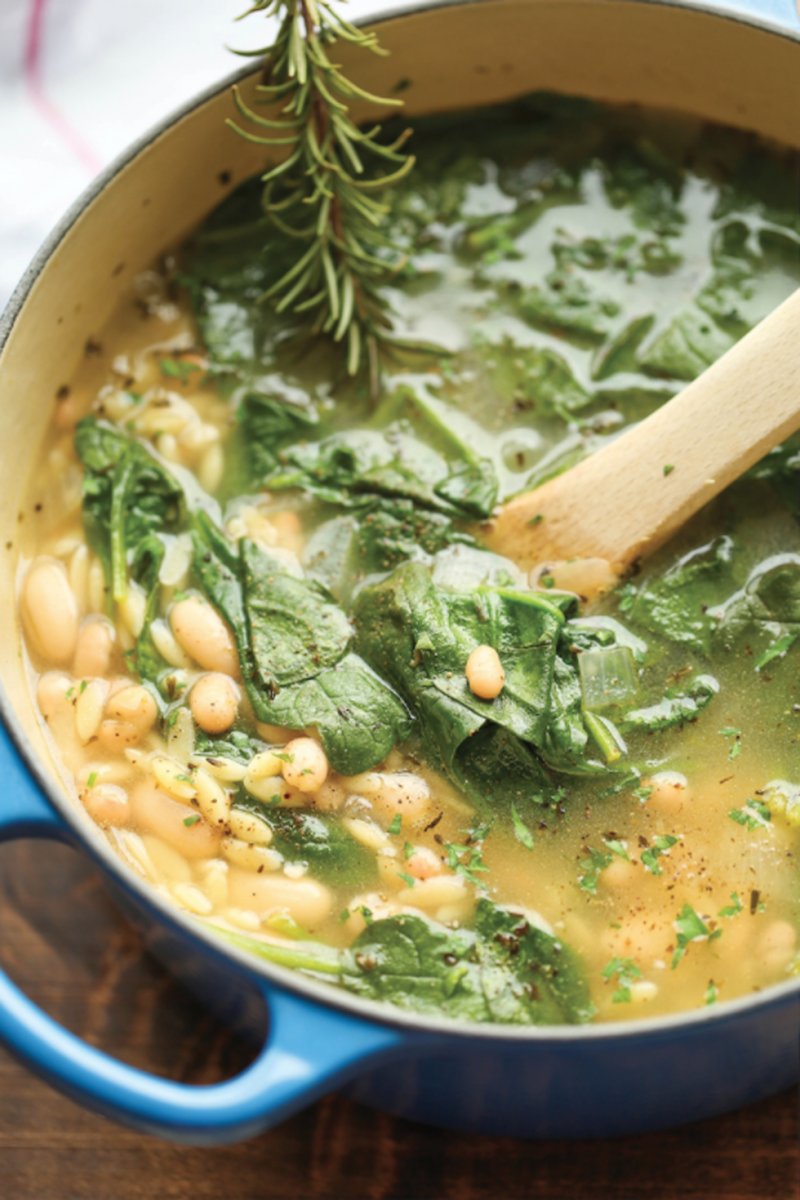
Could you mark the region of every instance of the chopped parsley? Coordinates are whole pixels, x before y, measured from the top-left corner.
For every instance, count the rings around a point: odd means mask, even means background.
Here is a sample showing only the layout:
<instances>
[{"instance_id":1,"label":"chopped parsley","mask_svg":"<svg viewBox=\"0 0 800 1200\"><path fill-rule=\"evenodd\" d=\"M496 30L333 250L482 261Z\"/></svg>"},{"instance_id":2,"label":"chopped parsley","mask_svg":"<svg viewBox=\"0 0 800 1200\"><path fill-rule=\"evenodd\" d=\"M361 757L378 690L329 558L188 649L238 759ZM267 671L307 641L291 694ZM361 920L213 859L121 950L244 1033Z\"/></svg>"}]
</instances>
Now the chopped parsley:
<instances>
[{"instance_id":1,"label":"chopped parsley","mask_svg":"<svg viewBox=\"0 0 800 1200\"><path fill-rule=\"evenodd\" d=\"M692 906L686 903L673 923L677 933L677 944L671 963L672 969L676 968L684 956L690 944L696 941L713 941L722 935L722 929L712 929L695 910Z\"/></svg>"},{"instance_id":2,"label":"chopped parsley","mask_svg":"<svg viewBox=\"0 0 800 1200\"><path fill-rule=\"evenodd\" d=\"M600 851L587 846L587 857L582 860L579 865L583 872L580 876L578 882L581 889L592 895L596 895L600 873L610 865L615 856L621 858L626 861L630 861L626 845L623 841L613 838L603 838L607 851Z\"/></svg>"},{"instance_id":3,"label":"chopped parsley","mask_svg":"<svg viewBox=\"0 0 800 1200\"><path fill-rule=\"evenodd\" d=\"M678 837L671 835L657 835L650 846L641 853L640 857L642 864L652 875L661 875L664 871L658 861L663 854L667 853L673 845L677 843Z\"/></svg>"},{"instance_id":4,"label":"chopped parsley","mask_svg":"<svg viewBox=\"0 0 800 1200\"><path fill-rule=\"evenodd\" d=\"M527 850L533 850L535 842L534 836L530 829L520 815L513 801L511 807L511 812L514 834L517 841Z\"/></svg>"},{"instance_id":5,"label":"chopped parsley","mask_svg":"<svg viewBox=\"0 0 800 1200\"><path fill-rule=\"evenodd\" d=\"M482 886L480 875L489 871L483 859L483 844L491 828L488 823L469 830L464 843L443 843L447 865L468 882L476 886Z\"/></svg>"},{"instance_id":6,"label":"chopped parsley","mask_svg":"<svg viewBox=\"0 0 800 1200\"><path fill-rule=\"evenodd\" d=\"M719 990L718 986L713 979L709 979L707 987L704 996L704 1002L706 1006L710 1006L716 1002L718 998Z\"/></svg>"},{"instance_id":7,"label":"chopped parsley","mask_svg":"<svg viewBox=\"0 0 800 1200\"><path fill-rule=\"evenodd\" d=\"M94 787L97 782L98 776L96 771L92 771L89 775L87 779L87 787L91 789Z\"/></svg>"},{"instance_id":8,"label":"chopped parsley","mask_svg":"<svg viewBox=\"0 0 800 1200\"><path fill-rule=\"evenodd\" d=\"M399 812L394 815L386 830L389 834L396 835L401 832L402 822L401 814Z\"/></svg>"},{"instance_id":9,"label":"chopped parsley","mask_svg":"<svg viewBox=\"0 0 800 1200\"><path fill-rule=\"evenodd\" d=\"M751 831L766 828L771 821L771 812L767 804L756 798L751 798L746 801L745 805L738 809L733 809L729 811L728 815L731 820Z\"/></svg>"},{"instance_id":10,"label":"chopped parsley","mask_svg":"<svg viewBox=\"0 0 800 1200\"><path fill-rule=\"evenodd\" d=\"M731 741L728 753L728 760L733 761L740 755L742 747L742 731L735 727L729 726L719 730L720 735Z\"/></svg>"},{"instance_id":11,"label":"chopped parsley","mask_svg":"<svg viewBox=\"0 0 800 1200\"><path fill-rule=\"evenodd\" d=\"M200 815L194 814L183 819L183 825L187 827L191 827L199 823L201 819Z\"/></svg>"},{"instance_id":12,"label":"chopped parsley","mask_svg":"<svg viewBox=\"0 0 800 1200\"><path fill-rule=\"evenodd\" d=\"M719 910L719 916L729 918L740 914L743 910L743 904L737 892L732 892L730 897L732 902Z\"/></svg>"},{"instance_id":13,"label":"chopped parsley","mask_svg":"<svg viewBox=\"0 0 800 1200\"><path fill-rule=\"evenodd\" d=\"M642 972L638 965L631 958L613 957L602 970L602 978L607 982L615 978L618 986L612 996L612 1003L627 1003L631 1001L631 984L641 978Z\"/></svg>"},{"instance_id":14,"label":"chopped parsley","mask_svg":"<svg viewBox=\"0 0 800 1200\"><path fill-rule=\"evenodd\" d=\"M199 372L204 369L197 363L191 360L170 358L164 358L159 361L159 370L163 376L176 379L182 383L186 383L194 372Z\"/></svg>"}]
</instances>

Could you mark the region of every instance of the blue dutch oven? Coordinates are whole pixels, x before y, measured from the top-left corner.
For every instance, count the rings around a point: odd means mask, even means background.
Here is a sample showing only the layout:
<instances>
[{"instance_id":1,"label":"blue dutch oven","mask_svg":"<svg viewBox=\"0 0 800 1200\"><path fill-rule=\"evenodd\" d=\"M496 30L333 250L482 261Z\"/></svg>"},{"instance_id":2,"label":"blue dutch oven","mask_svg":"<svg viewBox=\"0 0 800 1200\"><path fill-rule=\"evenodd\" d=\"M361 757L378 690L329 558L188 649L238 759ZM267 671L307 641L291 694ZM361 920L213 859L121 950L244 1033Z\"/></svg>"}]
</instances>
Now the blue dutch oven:
<instances>
[{"instance_id":1,"label":"blue dutch oven","mask_svg":"<svg viewBox=\"0 0 800 1200\"><path fill-rule=\"evenodd\" d=\"M255 1135L335 1087L394 1114L453 1128L524 1137L594 1137L632 1133L703 1118L765 1097L792 1084L800 1073L800 979L711 1009L671 1017L586 1027L515 1028L478 1026L408 1016L251 958L223 944L126 869L62 783L34 712L14 620L14 553L0 565L9 634L0 648L0 705L5 726L0 736L0 838L45 837L78 846L98 863L161 957L210 1001L222 998L261 1031L267 1009L268 1033L254 1062L233 1080L202 1088L178 1084L122 1064L61 1028L0 973L0 1038L23 1062L76 1100L108 1116L172 1139L208 1145ZM478 0L474 3L380 4L381 38L392 57L356 65L360 82L382 94L403 78L409 114L497 102L539 88L670 108L747 128L789 144L800 144L800 21L791 0L737 0L700 6L645 0ZM134 276L188 232L236 182L259 169L259 152L224 129L230 79L164 123L98 180L39 252L0 323L0 441L4 486L0 504L0 538L14 540L27 480L59 386L69 377L89 336L96 336ZM237 77L245 88L253 85L253 72Z\"/></svg>"}]
</instances>

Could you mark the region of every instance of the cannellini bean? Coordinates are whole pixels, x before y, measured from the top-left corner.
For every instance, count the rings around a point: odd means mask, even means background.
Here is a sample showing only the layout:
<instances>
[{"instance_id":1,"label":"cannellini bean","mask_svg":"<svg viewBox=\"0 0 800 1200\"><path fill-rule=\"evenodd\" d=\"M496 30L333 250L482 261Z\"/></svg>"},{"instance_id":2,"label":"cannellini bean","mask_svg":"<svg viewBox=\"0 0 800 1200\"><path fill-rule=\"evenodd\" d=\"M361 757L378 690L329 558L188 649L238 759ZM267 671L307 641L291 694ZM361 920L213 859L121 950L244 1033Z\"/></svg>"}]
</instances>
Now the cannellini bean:
<instances>
[{"instance_id":1,"label":"cannellini bean","mask_svg":"<svg viewBox=\"0 0 800 1200\"><path fill-rule=\"evenodd\" d=\"M287 729L270 724L260 722L256 724L256 730L258 734L265 742L282 745L296 737L301 736L299 731Z\"/></svg>"},{"instance_id":2,"label":"cannellini bean","mask_svg":"<svg viewBox=\"0 0 800 1200\"><path fill-rule=\"evenodd\" d=\"M255 912L263 916L273 910L286 910L305 930L311 930L329 915L333 906L333 896L327 887L309 877L293 881L281 873L259 874L232 868L229 877L229 900L238 907Z\"/></svg>"},{"instance_id":3,"label":"cannellini bean","mask_svg":"<svg viewBox=\"0 0 800 1200\"><path fill-rule=\"evenodd\" d=\"M74 686L71 679L63 673L54 671L45 673L40 679L37 686L37 702L42 713L46 720L50 720L70 703L70 699L67 694Z\"/></svg>"},{"instance_id":4,"label":"cannellini bean","mask_svg":"<svg viewBox=\"0 0 800 1200\"><path fill-rule=\"evenodd\" d=\"M440 858L428 847L416 846L405 861L405 869L411 876L418 880L425 880L445 873L445 868Z\"/></svg>"},{"instance_id":5,"label":"cannellini bean","mask_svg":"<svg viewBox=\"0 0 800 1200\"><path fill-rule=\"evenodd\" d=\"M404 820L413 823L425 816L429 809L430 801L430 789L425 779L410 772L367 772L343 781L349 792L369 799L376 815L388 823L399 813Z\"/></svg>"},{"instance_id":6,"label":"cannellini bean","mask_svg":"<svg viewBox=\"0 0 800 1200\"><path fill-rule=\"evenodd\" d=\"M206 733L219 734L228 731L236 720L240 698L238 686L230 676L216 672L211 672L198 679L191 689L189 700L192 716L199 727Z\"/></svg>"},{"instance_id":7,"label":"cannellini bean","mask_svg":"<svg viewBox=\"0 0 800 1200\"><path fill-rule=\"evenodd\" d=\"M221 847L222 852L229 861L244 870L257 873L278 871L283 864L283 858L278 852L266 846L260 846L236 837L227 836L222 839Z\"/></svg>"},{"instance_id":8,"label":"cannellini bean","mask_svg":"<svg viewBox=\"0 0 800 1200\"><path fill-rule=\"evenodd\" d=\"M234 808L230 814L228 824L233 837L255 846L268 846L273 840L272 830L265 820L256 814L245 810Z\"/></svg>"},{"instance_id":9,"label":"cannellini bean","mask_svg":"<svg viewBox=\"0 0 800 1200\"><path fill-rule=\"evenodd\" d=\"M627 888L637 880L637 869L635 863L616 856L609 865L600 872L599 879L602 885L615 890Z\"/></svg>"},{"instance_id":10,"label":"cannellini bean","mask_svg":"<svg viewBox=\"0 0 800 1200\"><path fill-rule=\"evenodd\" d=\"M473 694L482 699L493 700L499 695L505 685L505 673L497 651L491 646L483 644L477 647L470 653L465 668L465 673L468 685Z\"/></svg>"},{"instance_id":11,"label":"cannellini bean","mask_svg":"<svg viewBox=\"0 0 800 1200\"><path fill-rule=\"evenodd\" d=\"M464 915L471 910L473 902L465 881L460 875L448 874L422 880L398 893L397 899L400 904L413 906L424 910L434 912L444 906L455 909Z\"/></svg>"},{"instance_id":12,"label":"cannellini bean","mask_svg":"<svg viewBox=\"0 0 800 1200\"><path fill-rule=\"evenodd\" d=\"M173 605L169 618L172 631L180 645L191 658L206 670L220 672L236 678L239 674L239 663L234 637L229 627L215 609L199 597L189 596Z\"/></svg>"},{"instance_id":13,"label":"cannellini bean","mask_svg":"<svg viewBox=\"0 0 800 1200\"><path fill-rule=\"evenodd\" d=\"M642 782L645 786L652 789L647 800L647 806L667 815L675 815L682 811L685 806L692 798L686 776L678 772L670 771L665 771L656 774Z\"/></svg>"},{"instance_id":14,"label":"cannellini bean","mask_svg":"<svg viewBox=\"0 0 800 1200\"><path fill-rule=\"evenodd\" d=\"M214 857L218 852L220 843L220 835L202 820L193 821L193 816L199 816L186 806L155 787L151 781L142 779L132 789L130 795L135 823L146 832L150 832L161 838L190 860Z\"/></svg>"},{"instance_id":15,"label":"cannellini bean","mask_svg":"<svg viewBox=\"0 0 800 1200\"><path fill-rule=\"evenodd\" d=\"M791 922L784 920L776 920L771 922L761 934L758 940L758 955L765 965L773 970L785 966L793 957L797 944L797 933Z\"/></svg>"},{"instance_id":16,"label":"cannellini bean","mask_svg":"<svg viewBox=\"0 0 800 1200\"><path fill-rule=\"evenodd\" d=\"M111 783L103 782L91 787L83 794L82 798L85 808L94 821L101 825L109 825L118 827L126 825L130 818L130 806L127 792L123 788Z\"/></svg>"},{"instance_id":17,"label":"cannellini bean","mask_svg":"<svg viewBox=\"0 0 800 1200\"><path fill-rule=\"evenodd\" d=\"M75 705L75 726L77 734L82 743L86 744L96 737L102 721L110 684L104 679L93 679L80 685L79 692Z\"/></svg>"},{"instance_id":18,"label":"cannellini bean","mask_svg":"<svg viewBox=\"0 0 800 1200\"><path fill-rule=\"evenodd\" d=\"M109 674L116 635L112 624L106 617L95 615L86 619L82 624L78 634L73 663L73 673L76 678L104 677Z\"/></svg>"},{"instance_id":19,"label":"cannellini bean","mask_svg":"<svg viewBox=\"0 0 800 1200\"><path fill-rule=\"evenodd\" d=\"M78 636L78 606L63 564L54 559L40 557L33 562L25 578L22 594L22 615L25 628L37 652L47 661L58 664L66 664L72 660Z\"/></svg>"},{"instance_id":20,"label":"cannellini bean","mask_svg":"<svg viewBox=\"0 0 800 1200\"><path fill-rule=\"evenodd\" d=\"M329 778L317 791L314 797L313 804L317 810L325 812L334 812L341 809L347 797L346 791L342 784Z\"/></svg>"},{"instance_id":21,"label":"cannellini bean","mask_svg":"<svg viewBox=\"0 0 800 1200\"><path fill-rule=\"evenodd\" d=\"M132 684L112 693L106 705L106 715L111 719L130 724L138 731L139 737L142 737L152 729L158 715L158 706L151 692L144 685Z\"/></svg>"},{"instance_id":22,"label":"cannellini bean","mask_svg":"<svg viewBox=\"0 0 800 1200\"><path fill-rule=\"evenodd\" d=\"M286 744L283 751L285 758L282 764L282 775L289 785L304 793L313 793L326 781L328 772L328 760L321 746L311 738L301 737L292 740Z\"/></svg>"},{"instance_id":23,"label":"cannellini bean","mask_svg":"<svg viewBox=\"0 0 800 1200\"><path fill-rule=\"evenodd\" d=\"M97 734L97 738L102 747L111 753L117 754L128 748L136 745L140 739L140 733L137 727L126 721L104 719L101 723Z\"/></svg>"},{"instance_id":24,"label":"cannellini bean","mask_svg":"<svg viewBox=\"0 0 800 1200\"><path fill-rule=\"evenodd\" d=\"M274 514L269 518L277 536L278 544L296 554L302 547L303 542L302 535L302 523L298 514L290 510L285 510Z\"/></svg>"}]
</instances>

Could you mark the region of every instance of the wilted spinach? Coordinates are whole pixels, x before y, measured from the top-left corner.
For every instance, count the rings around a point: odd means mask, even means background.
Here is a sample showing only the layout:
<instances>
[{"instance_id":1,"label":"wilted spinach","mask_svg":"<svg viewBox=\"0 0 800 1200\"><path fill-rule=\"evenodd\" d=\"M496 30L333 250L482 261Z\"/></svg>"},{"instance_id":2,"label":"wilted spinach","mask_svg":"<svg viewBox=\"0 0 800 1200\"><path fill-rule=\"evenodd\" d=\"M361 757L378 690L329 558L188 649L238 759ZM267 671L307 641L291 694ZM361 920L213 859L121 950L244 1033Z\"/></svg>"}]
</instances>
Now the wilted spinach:
<instances>
[{"instance_id":1,"label":"wilted spinach","mask_svg":"<svg viewBox=\"0 0 800 1200\"><path fill-rule=\"evenodd\" d=\"M409 714L396 693L356 654L349 649L352 633L347 617L320 585L291 576L282 566L246 538L234 547L203 513L199 513L193 522L194 570L198 585L231 625L236 638L244 682L258 720L289 728L317 728L332 767L348 775L374 767L409 731Z\"/></svg>"}]
</instances>

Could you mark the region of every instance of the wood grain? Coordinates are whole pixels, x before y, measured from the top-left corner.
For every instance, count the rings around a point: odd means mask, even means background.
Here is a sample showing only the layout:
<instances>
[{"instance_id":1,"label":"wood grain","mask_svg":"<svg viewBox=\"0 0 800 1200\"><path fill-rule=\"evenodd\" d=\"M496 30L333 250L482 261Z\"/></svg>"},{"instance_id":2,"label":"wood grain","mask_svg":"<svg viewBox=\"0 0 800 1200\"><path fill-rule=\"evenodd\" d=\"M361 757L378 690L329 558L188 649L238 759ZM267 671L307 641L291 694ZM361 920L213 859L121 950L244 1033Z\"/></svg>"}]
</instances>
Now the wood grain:
<instances>
[{"instance_id":1,"label":"wood grain","mask_svg":"<svg viewBox=\"0 0 800 1200\"><path fill-rule=\"evenodd\" d=\"M786 1094L733 1115L662 1134L602 1143L526 1143L445 1133L395 1120L334 1095L266 1135L235 1147L206 1150L180 1148L118 1127L83 1110L45 1086L0 1051L0 1196L5 1200L213 1200L584 1200L787 1200L800 1195L796 1094ZM248 1061L251 1051L222 1028L144 952L138 938L114 911L94 870L65 849L27 842L0 850L0 929L3 963L34 998L74 1030L126 1060L192 1082L208 1082L235 1072Z\"/></svg>"},{"instance_id":2,"label":"wood grain","mask_svg":"<svg viewBox=\"0 0 800 1200\"><path fill-rule=\"evenodd\" d=\"M659 548L700 509L800 426L800 293L799 289L668 403L573 468L505 504L489 526L489 546L528 568L546 561L594 557L607 560L620 575L641 557Z\"/></svg>"}]
</instances>

